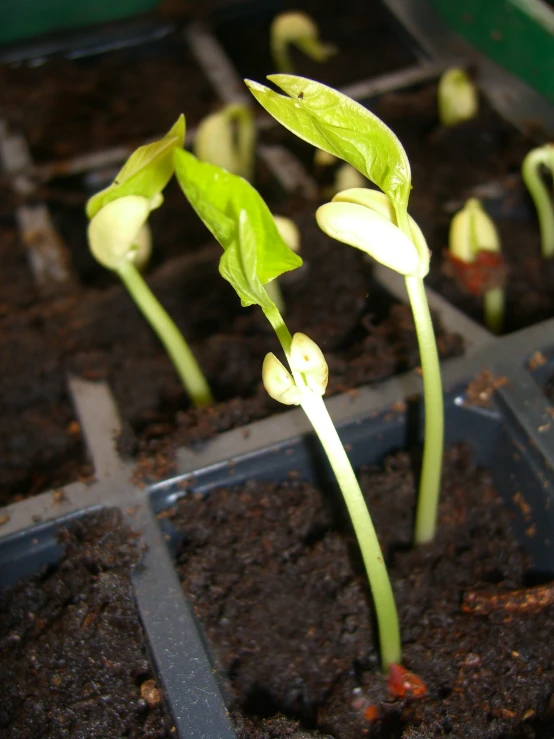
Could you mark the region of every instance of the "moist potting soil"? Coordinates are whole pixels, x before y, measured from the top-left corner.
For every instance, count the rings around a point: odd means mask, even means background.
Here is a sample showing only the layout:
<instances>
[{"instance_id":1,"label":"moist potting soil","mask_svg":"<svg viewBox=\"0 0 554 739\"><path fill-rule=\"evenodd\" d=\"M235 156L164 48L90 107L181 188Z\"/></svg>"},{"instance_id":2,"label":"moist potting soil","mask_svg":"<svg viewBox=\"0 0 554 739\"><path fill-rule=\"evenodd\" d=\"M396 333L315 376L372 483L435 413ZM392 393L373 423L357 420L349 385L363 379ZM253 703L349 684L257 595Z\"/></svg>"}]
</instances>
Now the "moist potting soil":
<instances>
[{"instance_id":1,"label":"moist potting soil","mask_svg":"<svg viewBox=\"0 0 554 739\"><path fill-rule=\"evenodd\" d=\"M43 566L37 574L0 593L0 687L2 694L0 705L0 734L7 739L35 739L81 737L104 739L126 736L138 739L168 739L173 736L171 719L164 705L162 692L148 660L147 647L134 599L130 576L141 555L136 536L123 521L119 510L112 509L88 514L60 530L59 539L65 551L57 564Z\"/></svg>"},{"instance_id":2,"label":"moist potting soil","mask_svg":"<svg viewBox=\"0 0 554 739\"><path fill-rule=\"evenodd\" d=\"M431 543L414 549L411 543L415 497L414 458L403 452L388 457L383 468L362 470L360 480L387 561L397 603L402 634L404 666L422 679L424 696L394 694L380 670L371 602L357 544L345 519L342 501L296 479L292 469L289 483L277 484L250 481L239 488L218 488L206 496L190 494L178 502L170 517L179 538L177 561L179 574L213 651L230 684L230 705L239 737L286 737L292 730L282 715L303 731L317 730L336 739L367 737L414 739L450 736L457 739L546 738L554 734L554 655L551 636L554 623L552 604L535 610L524 605L514 611L505 602L525 602L519 589L528 584L528 560L511 535L509 518L486 470L476 467L466 446L456 446L446 453L437 538ZM476 593L493 606L482 614L464 607Z\"/></svg>"}]
</instances>

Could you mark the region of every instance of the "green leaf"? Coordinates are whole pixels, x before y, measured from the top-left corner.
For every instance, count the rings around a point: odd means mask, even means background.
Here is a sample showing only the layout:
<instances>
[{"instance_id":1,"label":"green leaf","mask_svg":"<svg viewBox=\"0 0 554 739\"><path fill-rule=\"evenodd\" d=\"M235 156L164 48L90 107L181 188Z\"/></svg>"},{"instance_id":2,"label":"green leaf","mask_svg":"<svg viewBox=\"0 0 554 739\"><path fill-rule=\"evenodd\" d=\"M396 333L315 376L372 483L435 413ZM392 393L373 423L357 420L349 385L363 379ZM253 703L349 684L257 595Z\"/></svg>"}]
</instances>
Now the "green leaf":
<instances>
[{"instance_id":1,"label":"green leaf","mask_svg":"<svg viewBox=\"0 0 554 739\"><path fill-rule=\"evenodd\" d=\"M254 305L267 306L270 302L257 273L258 264L256 242L256 235L249 221L247 211L241 210L239 217L238 242L234 242L229 248L225 250L220 260L219 270L221 275L233 286L240 298L243 306Z\"/></svg>"},{"instance_id":2,"label":"green leaf","mask_svg":"<svg viewBox=\"0 0 554 739\"><path fill-rule=\"evenodd\" d=\"M183 147L185 135L185 119L182 114L169 132L160 140L140 147L131 155L110 186L93 196L88 202L86 208L87 215L90 219L94 217L102 207L119 198L130 195L137 195L151 200L163 190L174 173L173 154L174 149Z\"/></svg>"},{"instance_id":3,"label":"green leaf","mask_svg":"<svg viewBox=\"0 0 554 739\"><path fill-rule=\"evenodd\" d=\"M278 231L273 217L260 195L246 180L214 165L200 161L186 150L175 150L175 172L182 190L196 212L224 249L219 271L234 287L244 305L258 304L267 306L269 299L262 286L284 273L302 265L302 260L284 242Z\"/></svg>"},{"instance_id":4,"label":"green leaf","mask_svg":"<svg viewBox=\"0 0 554 739\"><path fill-rule=\"evenodd\" d=\"M388 195L396 205L406 210L411 186L411 171L406 153L396 135L377 117L360 104L332 88L306 78L285 74L274 74L267 78L287 93L288 97L275 92L261 84L246 79L247 85L254 96L265 109L284 126L301 138L315 146L347 161Z\"/></svg>"}]
</instances>

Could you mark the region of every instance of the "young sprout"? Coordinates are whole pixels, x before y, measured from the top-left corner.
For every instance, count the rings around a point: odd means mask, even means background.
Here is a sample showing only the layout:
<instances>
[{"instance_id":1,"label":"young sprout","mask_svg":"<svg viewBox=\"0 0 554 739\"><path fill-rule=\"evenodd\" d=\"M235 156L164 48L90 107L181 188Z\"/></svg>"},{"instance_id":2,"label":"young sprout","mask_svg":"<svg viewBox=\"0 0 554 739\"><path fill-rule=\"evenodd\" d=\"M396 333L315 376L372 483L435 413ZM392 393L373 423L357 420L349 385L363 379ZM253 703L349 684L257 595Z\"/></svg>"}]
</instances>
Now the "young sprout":
<instances>
[{"instance_id":1,"label":"young sprout","mask_svg":"<svg viewBox=\"0 0 554 739\"><path fill-rule=\"evenodd\" d=\"M288 247L294 252L297 253L300 251L301 241L300 233L295 223L290 219L283 216L273 215L279 234Z\"/></svg>"},{"instance_id":2,"label":"young sprout","mask_svg":"<svg viewBox=\"0 0 554 739\"><path fill-rule=\"evenodd\" d=\"M349 164L345 162L343 162L336 171L335 178L332 188L332 192L328 193L332 198L335 194L347 189L362 188L366 186L367 182L357 170Z\"/></svg>"},{"instance_id":3,"label":"young sprout","mask_svg":"<svg viewBox=\"0 0 554 739\"><path fill-rule=\"evenodd\" d=\"M131 156L110 186L94 196L88 201L86 209L90 222L88 228L88 238L90 249L95 258L105 267L116 272L125 285L137 306L158 336L168 352L188 394L194 404L199 407L212 403L212 397L207 383L190 349L174 323L157 300L140 274L136 262L136 257L144 245L148 246L150 235L147 220L152 210L160 206L163 201L162 191L174 173L173 152L184 145L185 121L182 115L177 122L163 139L152 144L140 147Z\"/></svg>"},{"instance_id":4,"label":"young sprout","mask_svg":"<svg viewBox=\"0 0 554 739\"><path fill-rule=\"evenodd\" d=\"M285 244L278 231L274 219L261 197L245 180L206 163L200 162L183 149L174 153L176 174L185 195L203 221L223 247L224 252L220 261L220 273L234 287L243 305L259 305L275 331L289 366L287 370L272 353L266 357L262 369L264 385L272 397L283 403L301 405L316 431L333 469L345 500L360 547L374 599L379 630L382 662L385 669L400 661L400 639L397 614L392 590L376 534L354 472L322 398L327 382L327 365L319 347L304 334L291 335L278 308L271 299L265 287L283 273L301 266L302 260Z\"/></svg>"},{"instance_id":5,"label":"young sprout","mask_svg":"<svg viewBox=\"0 0 554 739\"><path fill-rule=\"evenodd\" d=\"M337 193L343 190L359 187L358 188L366 186L367 182L362 176L359 171L346 162L343 162L332 154L320 149L316 149L314 156L314 165L320 169L331 167L335 165L340 165L336 168L333 185L326 187L322 190L326 197L332 198Z\"/></svg>"},{"instance_id":6,"label":"young sprout","mask_svg":"<svg viewBox=\"0 0 554 739\"><path fill-rule=\"evenodd\" d=\"M478 93L474 84L464 70L457 68L452 68L445 71L440 78L438 86L438 111L440 123L446 127L452 127L478 116Z\"/></svg>"},{"instance_id":7,"label":"young sprout","mask_svg":"<svg viewBox=\"0 0 554 739\"><path fill-rule=\"evenodd\" d=\"M289 73L295 71L290 54L290 45L295 45L308 56L318 62L324 62L338 51L336 47L330 44L322 43L319 39L318 27L311 17L305 13L296 11L291 11L276 16L271 25L270 33L272 57L276 68L283 72Z\"/></svg>"},{"instance_id":8,"label":"young sprout","mask_svg":"<svg viewBox=\"0 0 554 739\"><path fill-rule=\"evenodd\" d=\"M291 75L276 74L268 78L287 94L281 95L258 83L247 80L246 84L263 107L287 128L304 140L319 148L345 160L382 190L383 195L371 190L349 190L336 196L332 203L322 206L317 215L319 226L339 240L364 250L378 260L403 274L413 313L420 352L424 389L425 419L423 460L414 536L416 543L429 542L435 534L442 464L444 427L442 386L437 347L423 283L429 268L429 253L424 237L409 216L407 211L411 182L410 166L405 151L396 136L382 121L361 105L336 90L308 79Z\"/></svg>"},{"instance_id":9,"label":"young sprout","mask_svg":"<svg viewBox=\"0 0 554 739\"><path fill-rule=\"evenodd\" d=\"M338 158L328 152L316 147L314 155L314 163L316 167L323 168L331 166L338 162Z\"/></svg>"},{"instance_id":10,"label":"young sprout","mask_svg":"<svg viewBox=\"0 0 554 739\"><path fill-rule=\"evenodd\" d=\"M552 196L547 187L541 174L541 167L548 168L550 177L554 179L554 144L547 144L530 151L524 158L522 166L522 177L533 199L537 212L540 230L542 255L546 259L554 258L554 207Z\"/></svg>"},{"instance_id":11,"label":"young sprout","mask_svg":"<svg viewBox=\"0 0 554 739\"><path fill-rule=\"evenodd\" d=\"M503 284L505 276L504 261L501 254L499 237L495 226L478 199L470 198L459 212L452 218L449 234L449 257L454 273L461 284L473 295L483 295L485 324L493 333L501 333L504 319L504 297Z\"/></svg>"},{"instance_id":12,"label":"young sprout","mask_svg":"<svg viewBox=\"0 0 554 739\"><path fill-rule=\"evenodd\" d=\"M295 223L291 220L282 216L274 215L274 221L280 236L284 242L293 252L298 253L300 249L301 239L299 231ZM274 280L266 284L266 289L271 299L282 315L285 311L285 305L277 277Z\"/></svg>"},{"instance_id":13,"label":"young sprout","mask_svg":"<svg viewBox=\"0 0 554 739\"><path fill-rule=\"evenodd\" d=\"M199 159L212 163L251 181L253 175L255 148L255 127L251 110L245 105L238 103L227 105L219 111L204 118L199 125L193 144L194 153Z\"/></svg>"}]
</instances>

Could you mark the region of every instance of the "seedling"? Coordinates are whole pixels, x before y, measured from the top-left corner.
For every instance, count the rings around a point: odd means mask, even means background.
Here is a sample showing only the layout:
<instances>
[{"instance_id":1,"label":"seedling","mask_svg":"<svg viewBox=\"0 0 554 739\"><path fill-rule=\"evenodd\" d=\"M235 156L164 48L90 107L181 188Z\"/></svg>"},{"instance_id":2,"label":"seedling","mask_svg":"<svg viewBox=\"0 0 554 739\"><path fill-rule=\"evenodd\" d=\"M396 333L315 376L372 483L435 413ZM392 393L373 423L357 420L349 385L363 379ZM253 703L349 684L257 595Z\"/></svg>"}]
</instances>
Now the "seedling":
<instances>
[{"instance_id":1,"label":"seedling","mask_svg":"<svg viewBox=\"0 0 554 739\"><path fill-rule=\"evenodd\" d=\"M353 470L322 398L327 384L327 365L320 349L309 337L298 332L292 337L280 312L264 287L283 273L301 266L302 259L287 247L278 231L273 217L257 192L244 180L214 166L199 161L186 151L176 150L174 155L177 179L190 203L224 249L220 262L220 273L234 287L244 306L259 305L274 329L283 349L290 371L271 353L266 356L262 372L265 387L273 398L287 405L301 405L313 426L327 455L345 499L362 553L374 599L380 636L382 664L385 669L400 660L400 640L397 614L392 590L374 527Z\"/></svg>"},{"instance_id":2,"label":"seedling","mask_svg":"<svg viewBox=\"0 0 554 739\"><path fill-rule=\"evenodd\" d=\"M440 78L438 86L438 111L440 123L446 127L452 127L478 116L478 93L474 84L464 70L457 68L452 68L445 71Z\"/></svg>"},{"instance_id":3,"label":"seedling","mask_svg":"<svg viewBox=\"0 0 554 739\"><path fill-rule=\"evenodd\" d=\"M348 163L343 162L338 168L335 174L335 178L332 188L332 192L329 193L331 197L344 190L365 187L367 182L358 171Z\"/></svg>"},{"instance_id":4,"label":"seedling","mask_svg":"<svg viewBox=\"0 0 554 739\"><path fill-rule=\"evenodd\" d=\"M482 295L484 303L484 317L486 326L494 333L500 333L504 322L504 293L503 286L506 271L500 248L500 242L495 225L483 208L479 200L472 197L453 218L450 226L449 239L449 261L456 278L467 291L474 295Z\"/></svg>"},{"instance_id":5,"label":"seedling","mask_svg":"<svg viewBox=\"0 0 554 739\"><path fill-rule=\"evenodd\" d=\"M88 237L90 249L94 257L105 267L116 272L125 285L139 309L158 336L168 352L188 394L195 406L200 407L213 402L207 382L191 351L179 330L153 294L142 277L135 263L135 258L143 242L149 239L147 220L152 210L160 206L163 201L162 191L174 173L173 151L184 146L185 121L182 115L177 122L163 139L137 149L131 156L110 186L94 196L87 203L86 210L89 218Z\"/></svg>"},{"instance_id":6,"label":"seedling","mask_svg":"<svg viewBox=\"0 0 554 739\"><path fill-rule=\"evenodd\" d=\"M194 152L198 158L221 167L233 173L251 180L253 175L255 146L255 128L251 110L245 105L237 103L228 105L218 112L207 116L199 125L194 142Z\"/></svg>"},{"instance_id":7,"label":"seedling","mask_svg":"<svg viewBox=\"0 0 554 739\"><path fill-rule=\"evenodd\" d=\"M348 189L365 187L368 183L358 170L329 153L320 149L316 149L314 156L314 165L318 169L334 168L334 179L332 185L323 188L322 191L326 197L331 198L340 191Z\"/></svg>"},{"instance_id":8,"label":"seedling","mask_svg":"<svg viewBox=\"0 0 554 739\"><path fill-rule=\"evenodd\" d=\"M324 62L338 51L333 45L322 43L319 39L319 31L317 26L310 16L302 12L293 11L278 15L272 22L270 33L271 50L274 63L278 70L288 73L294 72L294 68L290 54L290 46L294 45L311 58L319 62Z\"/></svg>"},{"instance_id":9,"label":"seedling","mask_svg":"<svg viewBox=\"0 0 554 739\"><path fill-rule=\"evenodd\" d=\"M415 323L420 352L424 387L425 417L424 451L415 529L415 542L420 543L430 541L435 534L443 452L444 418L441 375L435 338L423 282L429 268L429 250L421 232L409 217L407 209L411 183L410 167L405 151L396 136L382 121L361 105L332 88L302 77L278 74L269 76L270 80L288 95L281 95L256 82L246 81L252 93L265 109L287 128L307 142L348 162L384 192L356 189L341 193L317 211L317 219L321 228L335 238L365 251L379 261L404 275Z\"/></svg>"},{"instance_id":10,"label":"seedling","mask_svg":"<svg viewBox=\"0 0 554 739\"><path fill-rule=\"evenodd\" d=\"M551 194L548 190L541 173L541 167L549 169L550 178L554 178L554 144L547 144L531 151L525 156L522 166L522 177L533 199L537 212L540 230L542 255L546 259L554 258L554 206Z\"/></svg>"},{"instance_id":11,"label":"seedling","mask_svg":"<svg viewBox=\"0 0 554 739\"><path fill-rule=\"evenodd\" d=\"M336 164L339 160L334 156L328 152L318 148L316 148L314 154L314 166L321 168L325 168Z\"/></svg>"}]
</instances>

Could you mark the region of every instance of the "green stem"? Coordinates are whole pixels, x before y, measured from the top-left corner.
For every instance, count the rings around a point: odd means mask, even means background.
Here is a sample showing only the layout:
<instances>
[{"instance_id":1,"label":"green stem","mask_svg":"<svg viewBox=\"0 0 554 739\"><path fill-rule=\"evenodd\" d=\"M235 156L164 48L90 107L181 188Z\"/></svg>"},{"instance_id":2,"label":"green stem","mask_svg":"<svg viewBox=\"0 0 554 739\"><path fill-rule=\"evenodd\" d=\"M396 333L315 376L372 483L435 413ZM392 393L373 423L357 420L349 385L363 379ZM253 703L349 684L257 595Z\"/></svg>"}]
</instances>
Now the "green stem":
<instances>
[{"instance_id":1,"label":"green stem","mask_svg":"<svg viewBox=\"0 0 554 739\"><path fill-rule=\"evenodd\" d=\"M522 177L533 199L537 212L541 237L542 254L544 258L554 258L554 214L552 198L540 174L540 165L546 165L554 175L554 146L547 145L533 150L527 154L523 161L522 168Z\"/></svg>"},{"instance_id":2,"label":"green stem","mask_svg":"<svg viewBox=\"0 0 554 739\"><path fill-rule=\"evenodd\" d=\"M303 400L301 404L321 443L330 463L342 493L349 512L362 554L374 601L378 625L383 670L387 671L391 663L399 663L401 658L401 649L398 617L391 585L375 530L355 474L335 427L322 398L307 388L303 375L290 367L293 376L297 385L302 391ZM263 309L266 316L275 330L287 358L289 358L292 337L279 312L273 305Z\"/></svg>"},{"instance_id":3,"label":"green stem","mask_svg":"<svg viewBox=\"0 0 554 739\"><path fill-rule=\"evenodd\" d=\"M288 40L284 41L280 38L274 40L272 44L272 56L275 67L279 73L294 74L294 67L292 61L289 47L290 43Z\"/></svg>"},{"instance_id":4,"label":"green stem","mask_svg":"<svg viewBox=\"0 0 554 739\"><path fill-rule=\"evenodd\" d=\"M405 276L405 282L413 314L420 355L423 380L425 417L424 426L424 442L422 466L414 532L414 543L419 544L431 541L434 537L436 529L441 478L444 438L444 408L441 373L437 346L422 276ZM395 207L398 227L416 244L423 264L428 260L427 244L413 239L409 222L406 202L406 207Z\"/></svg>"},{"instance_id":5,"label":"green stem","mask_svg":"<svg viewBox=\"0 0 554 739\"><path fill-rule=\"evenodd\" d=\"M485 324L490 331L496 334L500 334L502 330L504 321L504 290L500 286L489 290L485 292L483 297L484 315Z\"/></svg>"},{"instance_id":6,"label":"green stem","mask_svg":"<svg viewBox=\"0 0 554 739\"><path fill-rule=\"evenodd\" d=\"M290 355L290 349L292 341L292 337L277 307L273 304L268 304L266 307L262 306L262 310L276 333L288 362ZM267 284L265 288L267 291ZM293 370L293 376L295 374Z\"/></svg>"},{"instance_id":7,"label":"green stem","mask_svg":"<svg viewBox=\"0 0 554 739\"><path fill-rule=\"evenodd\" d=\"M444 413L442 383L438 353L428 304L422 278L415 276L406 276L405 281L414 319L420 354L423 380L425 417L424 430L424 449L414 535L415 544L430 542L435 535L441 477L444 436Z\"/></svg>"},{"instance_id":8,"label":"green stem","mask_svg":"<svg viewBox=\"0 0 554 739\"><path fill-rule=\"evenodd\" d=\"M127 260L122 266L118 268L117 272L139 309L159 338L167 351L184 386L188 395L196 407L202 407L213 403L213 399L207 382L194 356L178 328L158 301L132 262Z\"/></svg>"},{"instance_id":9,"label":"green stem","mask_svg":"<svg viewBox=\"0 0 554 739\"><path fill-rule=\"evenodd\" d=\"M337 480L345 501L361 551L372 593L378 625L382 667L385 673L392 663L401 663L401 647L398 617L392 589L375 529L357 480L345 450L322 398L310 391L305 391L301 405L317 435L325 451Z\"/></svg>"}]
</instances>

